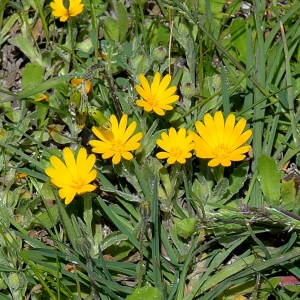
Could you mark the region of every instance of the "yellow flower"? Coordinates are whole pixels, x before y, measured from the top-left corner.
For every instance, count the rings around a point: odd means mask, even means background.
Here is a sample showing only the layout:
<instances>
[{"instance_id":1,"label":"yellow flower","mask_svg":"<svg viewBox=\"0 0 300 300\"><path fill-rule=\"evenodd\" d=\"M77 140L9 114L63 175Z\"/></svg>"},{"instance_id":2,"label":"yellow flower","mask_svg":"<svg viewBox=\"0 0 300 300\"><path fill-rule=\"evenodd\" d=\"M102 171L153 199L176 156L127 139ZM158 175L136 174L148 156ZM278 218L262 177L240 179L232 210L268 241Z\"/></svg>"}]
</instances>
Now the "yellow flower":
<instances>
[{"instance_id":1,"label":"yellow flower","mask_svg":"<svg viewBox=\"0 0 300 300\"><path fill-rule=\"evenodd\" d=\"M98 153L102 154L102 158L105 159L112 157L112 163L117 164L120 162L122 157L127 160L133 159L133 155L129 151L134 151L140 147L140 141L142 138L143 134L140 132L134 135L133 134L138 124L134 121L127 127L128 115L124 114L121 119L119 125L115 115L111 115L110 120L111 125L110 129L105 128L101 128L94 126L92 128L93 133L101 140L91 140L90 145L95 148L91 149L94 153Z\"/></svg>"},{"instance_id":2,"label":"yellow flower","mask_svg":"<svg viewBox=\"0 0 300 300\"><path fill-rule=\"evenodd\" d=\"M198 120L196 123L196 129L199 135L195 133L194 137L196 156L206 159L211 159L207 166L214 167L220 164L225 167L231 165L231 161L242 161L245 157L244 153L248 152L251 147L250 145L242 146L252 135L252 130L244 131L246 124L246 120L242 117L235 126L235 116L231 113L227 118L225 124L223 115L221 111L215 112L214 118L209 114L205 114L204 119L204 124Z\"/></svg>"},{"instance_id":3,"label":"yellow flower","mask_svg":"<svg viewBox=\"0 0 300 300\"><path fill-rule=\"evenodd\" d=\"M81 13L83 10L84 6L85 5L80 2L83 0L68 0L70 5L66 8L64 5L64 0L54 0L54 1L50 3L50 7L53 9L52 13L54 17L60 17L60 21L63 22L67 21L69 17L74 17Z\"/></svg>"},{"instance_id":4,"label":"yellow flower","mask_svg":"<svg viewBox=\"0 0 300 300\"><path fill-rule=\"evenodd\" d=\"M94 191L97 186L90 184L97 176L97 171L93 167L95 163L96 159L94 154L87 156L87 152L85 148L80 148L76 160L72 151L70 148L66 147L63 151L63 155L65 163L60 159L56 156L51 156L50 161L53 167L47 167L44 172L51 178L51 182L59 188L59 196L63 199L65 199L65 204L69 204L74 198L76 194L80 195L89 192Z\"/></svg>"},{"instance_id":5,"label":"yellow flower","mask_svg":"<svg viewBox=\"0 0 300 300\"><path fill-rule=\"evenodd\" d=\"M176 161L182 164L186 163L186 159L192 157L191 151L194 149L193 134L189 134L186 136L186 128L180 128L178 132L172 127L169 131L169 135L164 132L161 134L161 138L156 141L157 145L166 152L160 152L156 154L157 158L162 159L167 159L167 164L174 164Z\"/></svg>"},{"instance_id":6,"label":"yellow flower","mask_svg":"<svg viewBox=\"0 0 300 300\"><path fill-rule=\"evenodd\" d=\"M72 79L71 81L71 85L74 87L78 86L79 84L83 83L84 79L80 78L78 79ZM92 84L90 80L87 80L86 83L86 94L88 94L91 90Z\"/></svg>"},{"instance_id":7,"label":"yellow flower","mask_svg":"<svg viewBox=\"0 0 300 300\"><path fill-rule=\"evenodd\" d=\"M155 113L161 116L165 115L164 110L171 110L174 108L170 104L175 102L179 99L179 95L172 95L176 92L177 88L176 86L168 87L171 81L171 75L167 74L161 81L160 78L160 74L158 71L154 76L152 84L150 85L146 78L143 74L139 74L139 78L141 85L136 85L135 88L139 95L143 98L136 101L137 106L143 107L145 111L150 112L153 110Z\"/></svg>"}]
</instances>

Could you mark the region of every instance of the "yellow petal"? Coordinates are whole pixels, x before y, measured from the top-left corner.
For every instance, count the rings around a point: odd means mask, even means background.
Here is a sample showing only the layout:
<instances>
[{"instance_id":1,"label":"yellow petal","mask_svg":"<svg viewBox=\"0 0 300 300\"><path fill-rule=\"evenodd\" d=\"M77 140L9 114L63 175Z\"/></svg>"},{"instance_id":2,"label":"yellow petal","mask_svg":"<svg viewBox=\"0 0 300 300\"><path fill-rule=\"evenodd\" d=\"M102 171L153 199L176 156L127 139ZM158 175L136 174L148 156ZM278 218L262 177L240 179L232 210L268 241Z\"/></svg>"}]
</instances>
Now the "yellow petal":
<instances>
[{"instance_id":1,"label":"yellow petal","mask_svg":"<svg viewBox=\"0 0 300 300\"><path fill-rule=\"evenodd\" d=\"M167 75L166 74L160 83L157 91L155 94L160 95L164 93L164 92L168 87L171 81L171 76L172 75L168 74Z\"/></svg>"},{"instance_id":2,"label":"yellow petal","mask_svg":"<svg viewBox=\"0 0 300 300\"><path fill-rule=\"evenodd\" d=\"M231 161L228 159L222 159L221 161L221 165L225 167L227 167L231 165Z\"/></svg>"},{"instance_id":3,"label":"yellow petal","mask_svg":"<svg viewBox=\"0 0 300 300\"><path fill-rule=\"evenodd\" d=\"M135 121L133 121L128 127L123 135L122 142L124 145L130 137L131 137L135 130L137 126L137 122Z\"/></svg>"},{"instance_id":4,"label":"yellow petal","mask_svg":"<svg viewBox=\"0 0 300 300\"><path fill-rule=\"evenodd\" d=\"M118 135L119 136L115 136L115 139L120 139L124 140L123 139L126 129L128 121L128 115L126 114L124 114L121 119L119 124Z\"/></svg>"},{"instance_id":5,"label":"yellow petal","mask_svg":"<svg viewBox=\"0 0 300 300\"><path fill-rule=\"evenodd\" d=\"M159 115L160 116L164 116L165 114L165 112L159 107L154 107L153 109L155 113ZM146 108L145 109L147 112Z\"/></svg>"},{"instance_id":6,"label":"yellow petal","mask_svg":"<svg viewBox=\"0 0 300 300\"><path fill-rule=\"evenodd\" d=\"M97 174L97 171L96 170L91 171L93 168L96 161L96 156L94 154L90 154L85 162L85 168L81 171L80 176L80 177L84 182L89 183L90 181L87 181L86 182L88 176L91 176L90 173L94 174L94 178L91 181L93 180L96 178Z\"/></svg>"},{"instance_id":7,"label":"yellow petal","mask_svg":"<svg viewBox=\"0 0 300 300\"><path fill-rule=\"evenodd\" d=\"M217 132L217 127L216 129L215 123L211 115L209 114L205 114L204 117L204 121L206 129L209 135L209 140L213 140L212 141L215 146L215 147L211 147L214 148L219 144L218 139L216 132ZM211 145L206 139L205 141ZM203 135L202 138L204 138Z\"/></svg>"},{"instance_id":8,"label":"yellow petal","mask_svg":"<svg viewBox=\"0 0 300 300\"><path fill-rule=\"evenodd\" d=\"M221 163L220 159L216 158L213 158L213 159L209 161L208 166L211 167L215 167Z\"/></svg>"},{"instance_id":9,"label":"yellow petal","mask_svg":"<svg viewBox=\"0 0 300 300\"><path fill-rule=\"evenodd\" d=\"M147 96L146 99L150 94L151 96L151 91L150 86L147 79L146 78L143 74L139 74L139 79L142 86Z\"/></svg>"},{"instance_id":10,"label":"yellow petal","mask_svg":"<svg viewBox=\"0 0 300 300\"><path fill-rule=\"evenodd\" d=\"M151 96L150 92L151 91L147 92L139 85L136 85L135 87L137 92L142 98L146 100L149 99L150 95Z\"/></svg>"},{"instance_id":11,"label":"yellow petal","mask_svg":"<svg viewBox=\"0 0 300 300\"><path fill-rule=\"evenodd\" d=\"M97 176L97 170L93 169L95 170L93 170L90 172L89 173L85 178L84 181L85 185L86 185L95 180Z\"/></svg>"},{"instance_id":12,"label":"yellow petal","mask_svg":"<svg viewBox=\"0 0 300 300\"><path fill-rule=\"evenodd\" d=\"M239 138L243 131L246 125L246 120L243 118L241 118L236 125L234 129L231 137L228 143L228 148L231 148Z\"/></svg>"},{"instance_id":13,"label":"yellow petal","mask_svg":"<svg viewBox=\"0 0 300 300\"><path fill-rule=\"evenodd\" d=\"M168 98L174 94L176 92L177 88L176 86L173 86L169 88L165 90L165 91L160 94L158 94L159 101L161 102ZM177 95L173 95L178 98L179 100L179 96Z\"/></svg>"},{"instance_id":14,"label":"yellow petal","mask_svg":"<svg viewBox=\"0 0 300 300\"><path fill-rule=\"evenodd\" d=\"M118 121L115 115L111 115L110 117L111 129L112 132L115 140L117 140L119 137L119 126Z\"/></svg>"},{"instance_id":15,"label":"yellow petal","mask_svg":"<svg viewBox=\"0 0 300 300\"><path fill-rule=\"evenodd\" d=\"M154 76L153 81L151 85L151 95L156 95L158 90L160 86L160 73L158 72L156 72Z\"/></svg>"},{"instance_id":16,"label":"yellow petal","mask_svg":"<svg viewBox=\"0 0 300 300\"><path fill-rule=\"evenodd\" d=\"M122 157L127 160L132 160L133 159L133 155L129 152L127 151L123 151L121 154Z\"/></svg>"},{"instance_id":17,"label":"yellow petal","mask_svg":"<svg viewBox=\"0 0 300 300\"><path fill-rule=\"evenodd\" d=\"M110 150L105 151L102 156L103 159L107 159L115 155L115 151L113 151L109 149Z\"/></svg>"},{"instance_id":18,"label":"yellow petal","mask_svg":"<svg viewBox=\"0 0 300 300\"><path fill-rule=\"evenodd\" d=\"M134 135L134 136L129 139L124 147L124 150L127 151L131 151L135 150L139 148L141 144L138 142L142 139L143 135L141 132Z\"/></svg>"},{"instance_id":19,"label":"yellow petal","mask_svg":"<svg viewBox=\"0 0 300 300\"><path fill-rule=\"evenodd\" d=\"M117 164L121 161L121 157L120 153L116 153L113 157L112 162L113 164Z\"/></svg>"},{"instance_id":20,"label":"yellow petal","mask_svg":"<svg viewBox=\"0 0 300 300\"><path fill-rule=\"evenodd\" d=\"M70 148L68 147L67 147L63 149L63 154L66 165L68 169L68 170L73 178L78 178L77 166L76 165L74 154Z\"/></svg>"},{"instance_id":21,"label":"yellow petal","mask_svg":"<svg viewBox=\"0 0 300 300\"><path fill-rule=\"evenodd\" d=\"M206 128L202 122L198 121L195 124L197 132L198 132L201 137L210 148L213 149L217 146L214 141L211 137L211 135L207 128Z\"/></svg>"},{"instance_id":22,"label":"yellow petal","mask_svg":"<svg viewBox=\"0 0 300 300\"><path fill-rule=\"evenodd\" d=\"M156 155L157 158L160 159L165 159L171 156L170 155L168 152L158 152Z\"/></svg>"},{"instance_id":23,"label":"yellow petal","mask_svg":"<svg viewBox=\"0 0 300 300\"><path fill-rule=\"evenodd\" d=\"M73 188L69 187L67 187L62 189L61 189L58 191L60 198L64 199L65 197L65 204L67 205L72 202L72 201L74 198L76 194L76 192Z\"/></svg>"},{"instance_id":24,"label":"yellow petal","mask_svg":"<svg viewBox=\"0 0 300 300\"><path fill-rule=\"evenodd\" d=\"M76 165L77 171L80 177L81 177L83 172L86 167L87 152L85 148L83 147L81 147L78 152L78 154L76 160Z\"/></svg>"},{"instance_id":25,"label":"yellow petal","mask_svg":"<svg viewBox=\"0 0 300 300\"><path fill-rule=\"evenodd\" d=\"M231 138L233 131L235 123L235 118L234 114L229 114L229 115L226 120L224 130L224 145L228 145L229 142Z\"/></svg>"},{"instance_id":26,"label":"yellow petal","mask_svg":"<svg viewBox=\"0 0 300 300\"><path fill-rule=\"evenodd\" d=\"M218 142L223 144L224 140L224 119L223 115L221 111L217 111L214 116L214 120L217 132L216 130L216 133L218 138Z\"/></svg>"},{"instance_id":27,"label":"yellow petal","mask_svg":"<svg viewBox=\"0 0 300 300\"><path fill-rule=\"evenodd\" d=\"M167 159L167 163L170 164L170 165L175 163L176 161L176 157L172 156L171 156Z\"/></svg>"},{"instance_id":28,"label":"yellow petal","mask_svg":"<svg viewBox=\"0 0 300 300\"><path fill-rule=\"evenodd\" d=\"M236 149L242 145L247 141L248 141L252 134L252 129L251 131L250 129L246 131L239 136L239 137L231 147L232 151Z\"/></svg>"}]
</instances>

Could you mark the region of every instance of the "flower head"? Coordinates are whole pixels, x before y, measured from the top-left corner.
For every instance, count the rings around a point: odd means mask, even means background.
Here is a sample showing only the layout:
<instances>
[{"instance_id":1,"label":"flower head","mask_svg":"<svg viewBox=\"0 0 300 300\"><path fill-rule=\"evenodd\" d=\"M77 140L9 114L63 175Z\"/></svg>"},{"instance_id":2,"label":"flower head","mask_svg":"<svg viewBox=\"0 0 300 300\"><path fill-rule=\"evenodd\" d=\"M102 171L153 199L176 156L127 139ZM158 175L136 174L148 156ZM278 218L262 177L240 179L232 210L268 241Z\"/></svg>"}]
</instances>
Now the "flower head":
<instances>
[{"instance_id":1,"label":"flower head","mask_svg":"<svg viewBox=\"0 0 300 300\"><path fill-rule=\"evenodd\" d=\"M87 152L85 148L80 148L76 160L73 153L71 149L67 147L63 151L64 162L56 156L51 156L50 161L53 167L47 167L44 172L51 178L51 182L59 188L59 196L63 199L65 199L65 204L69 204L73 200L76 195L79 195L96 190L96 186L89 184L97 177L97 171L94 169L92 170L96 160L96 158L94 154L87 156Z\"/></svg>"},{"instance_id":2,"label":"flower head","mask_svg":"<svg viewBox=\"0 0 300 300\"><path fill-rule=\"evenodd\" d=\"M83 78L80 78L76 79L72 79L71 81L71 85L74 87L78 86L78 85L83 83L84 79ZM90 80L86 80L85 88L86 90L86 94L88 94L91 90L92 84Z\"/></svg>"},{"instance_id":3,"label":"flower head","mask_svg":"<svg viewBox=\"0 0 300 300\"><path fill-rule=\"evenodd\" d=\"M169 131L169 135L164 132L161 135L161 139L156 140L156 144L166 152L158 152L156 156L160 159L167 159L167 164L174 164L176 161L182 164L186 163L186 159L192 156L191 152L194 148L193 135L191 134L186 135L186 128L180 128L178 132L172 127Z\"/></svg>"},{"instance_id":4,"label":"flower head","mask_svg":"<svg viewBox=\"0 0 300 300\"><path fill-rule=\"evenodd\" d=\"M171 81L171 75L167 74L161 81L160 77L160 73L158 71L154 76L151 86L148 82L145 76L142 74L139 75L139 78L141 85L136 85L136 90L143 99L140 99L136 101L137 106L143 107L145 111L150 112L153 110L155 113L161 116L165 115L164 110L171 110L174 108L169 104L176 102L179 98L179 96L174 94L178 88L176 86L168 87Z\"/></svg>"},{"instance_id":5,"label":"flower head","mask_svg":"<svg viewBox=\"0 0 300 300\"><path fill-rule=\"evenodd\" d=\"M110 120L111 127L109 129L105 128L101 128L93 126L92 129L93 133L101 140L91 140L89 144L93 147L92 151L95 153L101 153L104 160L113 156L112 160L113 164L118 164L121 160L122 157L127 160L133 159L133 154L129 151L134 151L140 147L140 141L143 136L141 132L137 133L134 136L133 134L138 124L134 120L127 128L128 119L128 115L124 114L121 119L119 124L115 115L111 115Z\"/></svg>"},{"instance_id":6,"label":"flower head","mask_svg":"<svg viewBox=\"0 0 300 300\"><path fill-rule=\"evenodd\" d=\"M194 133L194 137L196 156L210 160L207 166L214 167L220 164L225 167L231 165L231 161L242 161L245 157L244 153L248 152L251 147L250 145L242 146L252 135L252 130L248 130L244 131L246 124L246 120L242 117L235 126L235 116L231 113L227 118L225 124L222 112L219 111L215 113L214 118L209 114L205 114L204 119L204 124L199 121L195 123L198 134Z\"/></svg>"},{"instance_id":7,"label":"flower head","mask_svg":"<svg viewBox=\"0 0 300 300\"><path fill-rule=\"evenodd\" d=\"M54 1L50 3L50 7L53 9L52 13L54 17L60 17L60 21L63 22L67 21L69 17L74 17L81 13L83 10L84 6L85 5L80 2L83 0L68 0L70 5L66 8L64 5L64 0L54 0Z\"/></svg>"}]
</instances>

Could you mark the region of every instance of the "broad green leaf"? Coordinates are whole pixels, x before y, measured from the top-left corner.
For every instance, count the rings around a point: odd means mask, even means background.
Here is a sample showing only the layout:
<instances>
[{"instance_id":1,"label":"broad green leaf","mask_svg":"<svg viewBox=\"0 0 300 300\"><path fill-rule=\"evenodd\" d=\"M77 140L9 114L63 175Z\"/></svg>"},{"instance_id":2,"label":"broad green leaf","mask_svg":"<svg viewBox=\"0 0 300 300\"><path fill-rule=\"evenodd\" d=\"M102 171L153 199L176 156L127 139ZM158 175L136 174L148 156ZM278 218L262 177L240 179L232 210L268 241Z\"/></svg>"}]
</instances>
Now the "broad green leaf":
<instances>
[{"instance_id":1,"label":"broad green leaf","mask_svg":"<svg viewBox=\"0 0 300 300\"><path fill-rule=\"evenodd\" d=\"M196 225L198 222L198 220L194 218L186 218L180 221L176 224L177 234L183 237L183 238L187 238L191 236L196 230Z\"/></svg>"},{"instance_id":2,"label":"broad green leaf","mask_svg":"<svg viewBox=\"0 0 300 300\"><path fill-rule=\"evenodd\" d=\"M248 173L249 165L248 163L243 163L236 168L231 176L230 175L229 182L229 186L227 191L221 200L223 205L225 203L232 198L232 196L236 194L240 191L243 186L245 181L246 181Z\"/></svg>"},{"instance_id":3,"label":"broad green leaf","mask_svg":"<svg viewBox=\"0 0 300 300\"><path fill-rule=\"evenodd\" d=\"M211 199L208 200L208 202L213 203L215 203L222 199L222 198L227 191L228 190L229 182L227 178L222 178L217 184L214 190L213 191Z\"/></svg>"},{"instance_id":4,"label":"broad green leaf","mask_svg":"<svg viewBox=\"0 0 300 300\"><path fill-rule=\"evenodd\" d=\"M193 183L192 190L192 191L197 197L198 198L202 201L206 201L209 195L208 188L207 184L200 181L196 179L195 179Z\"/></svg>"},{"instance_id":5,"label":"broad green leaf","mask_svg":"<svg viewBox=\"0 0 300 300\"><path fill-rule=\"evenodd\" d=\"M119 25L119 30L120 28L119 35L119 41L122 42L123 42L127 34L129 25L129 21L127 11L123 3L120 1L121 2L117 2L117 10L118 10L117 14L118 18L117 18Z\"/></svg>"},{"instance_id":6,"label":"broad green leaf","mask_svg":"<svg viewBox=\"0 0 300 300\"><path fill-rule=\"evenodd\" d=\"M259 178L261 189L265 197L270 200L274 203L278 205L279 204L280 194L280 187L281 189L280 180L280 173L277 169L276 163L274 159L264 154L258 158L258 163L257 167L259 172Z\"/></svg>"},{"instance_id":7,"label":"broad green leaf","mask_svg":"<svg viewBox=\"0 0 300 300\"><path fill-rule=\"evenodd\" d=\"M170 237L172 241L178 250L181 256L184 257L189 252L190 248L190 247L183 239L179 237L176 227L177 226L172 226L169 231ZM179 261L181 260L178 257Z\"/></svg>"},{"instance_id":8,"label":"broad green leaf","mask_svg":"<svg viewBox=\"0 0 300 300\"><path fill-rule=\"evenodd\" d=\"M69 82L72 77L71 75L63 75L65 76L60 76L52 78L51 78L48 80L35 87L31 90L23 92L23 90L19 95L15 95L16 98L20 100L23 99L27 98L38 93L47 91L48 89L52 89L56 87L58 85L62 83Z\"/></svg>"},{"instance_id":9,"label":"broad green leaf","mask_svg":"<svg viewBox=\"0 0 300 300\"><path fill-rule=\"evenodd\" d=\"M29 86L29 85L36 86L43 82L43 76L44 70L40 65L39 63L35 61L36 62L27 63L25 67L24 71L22 75L22 82L23 88L25 88Z\"/></svg>"},{"instance_id":10,"label":"broad green leaf","mask_svg":"<svg viewBox=\"0 0 300 300\"><path fill-rule=\"evenodd\" d=\"M5 24L1 30L0 34L0 38L4 37L11 29L16 21L19 20L20 16L18 15L20 14L14 13L10 15L7 19L5 23ZM1 12L1 8L0 10Z\"/></svg>"},{"instance_id":11,"label":"broad green leaf","mask_svg":"<svg viewBox=\"0 0 300 300\"><path fill-rule=\"evenodd\" d=\"M290 181L282 180L281 197L282 195L282 204L281 202L282 207L286 210L293 210L295 203L296 199L296 195L295 178L291 178L293 179L289 180Z\"/></svg>"},{"instance_id":12,"label":"broad green leaf","mask_svg":"<svg viewBox=\"0 0 300 300\"><path fill-rule=\"evenodd\" d=\"M37 51L35 47L31 44L29 40L21 35L19 35L17 36L9 39L9 43L19 48L31 61L35 61L36 60L40 62L41 62L41 56Z\"/></svg>"},{"instance_id":13,"label":"broad green leaf","mask_svg":"<svg viewBox=\"0 0 300 300\"><path fill-rule=\"evenodd\" d=\"M145 286L145 287L135 289L134 293L126 298L126 300L161 300L162 298L162 296L160 292L157 288L149 286Z\"/></svg>"},{"instance_id":14,"label":"broad green leaf","mask_svg":"<svg viewBox=\"0 0 300 300\"><path fill-rule=\"evenodd\" d=\"M232 46L234 46L236 50L239 54L238 56L239 60L245 63L246 61L246 50L247 52L246 42L247 38L246 37L246 19L234 18L229 28L230 29Z\"/></svg>"},{"instance_id":15,"label":"broad green leaf","mask_svg":"<svg viewBox=\"0 0 300 300\"><path fill-rule=\"evenodd\" d=\"M57 224L59 218L58 209L57 205L55 205L46 209L48 210L46 211L36 217L35 219L35 223L37 223L47 228L51 228Z\"/></svg>"},{"instance_id":16,"label":"broad green leaf","mask_svg":"<svg viewBox=\"0 0 300 300\"><path fill-rule=\"evenodd\" d=\"M117 20L113 18L108 16L105 21L104 24L104 35L105 39L119 41L119 31L120 31L118 22Z\"/></svg>"}]
</instances>

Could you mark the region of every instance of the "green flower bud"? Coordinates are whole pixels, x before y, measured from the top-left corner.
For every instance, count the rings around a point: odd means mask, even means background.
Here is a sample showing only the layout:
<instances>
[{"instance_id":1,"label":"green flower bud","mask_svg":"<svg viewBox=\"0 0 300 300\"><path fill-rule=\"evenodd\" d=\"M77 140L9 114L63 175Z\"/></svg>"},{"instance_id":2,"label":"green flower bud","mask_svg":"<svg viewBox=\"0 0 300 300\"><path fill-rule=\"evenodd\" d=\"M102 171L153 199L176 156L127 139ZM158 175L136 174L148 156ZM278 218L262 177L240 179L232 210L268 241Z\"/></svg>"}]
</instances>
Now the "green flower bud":
<instances>
[{"instance_id":1,"label":"green flower bud","mask_svg":"<svg viewBox=\"0 0 300 300\"><path fill-rule=\"evenodd\" d=\"M183 83L180 89L183 96L188 98L192 97L195 93L196 90L194 84L189 82L185 82L187 83Z\"/></svg>"},{"instance_id":2,"label":"green flower bud","mask_svg":"<svg viewBox=\"0 0 300 300\"><path fill-rule=\"evenodd\" d=\"M221 75L217 74L213 77L212 85L215 91L219 90L220 89L221 89L222 80Z\"/></svg>"},{"instance_id":3,"label":"green flower bud","mask_svg":"<svg viewBox=\"0 0 300 300\"><path fill-rule=\"evenodd\" d=\"M154 60L156 60L160 62L164 61L165 58L167 54L167 49L161 46L156 48L153 51L153 56Z\"/></svg>"},{"instance_id":4,"label":"green flower bud","mask_svg":"<svg viewBox=\"0 0 300 300\"><path fill-rule=\"evenodd\" d=\"M78 110L77 114L76 112L76 120L77 126L79 129L83 129L85 127L86 121L87 111L81 111Z\"/></svg>"},{"instance_id":5,"label":"green flower bud","mask_svg":"<svg viewBox=\"0 0 300 300\"><path fill-rule=\"evenodd\" d=\"M95 107L91 107L89 113L89 114L98 124L100 128L100 129L104 129L109 130L111 127L111 125L108 119L104 116L102 112Z\"/></svg>"},{"instance_id":6,"label":"green flower bud","mask_svg":"<svg viewBox=\"0 0 300 300\"><path fill-rule=\"evenodd\" d=\"M9 276L9 286L14 289L19 289L20 285L20 281L18 276L17 273L11 273Z\"/></svg>"},{"instance_id":7,"label":"green flower bud","mask_svg":"<svg viewBox=\"0 0 300 300\"><path fill-rule=\"evenodd\" d=\"M81 97L81 96L80 92L75 92L70 96L70 100L69 104L72 108L76 108L78 105L80 101Z\"/></svg>"}]
</instances>

